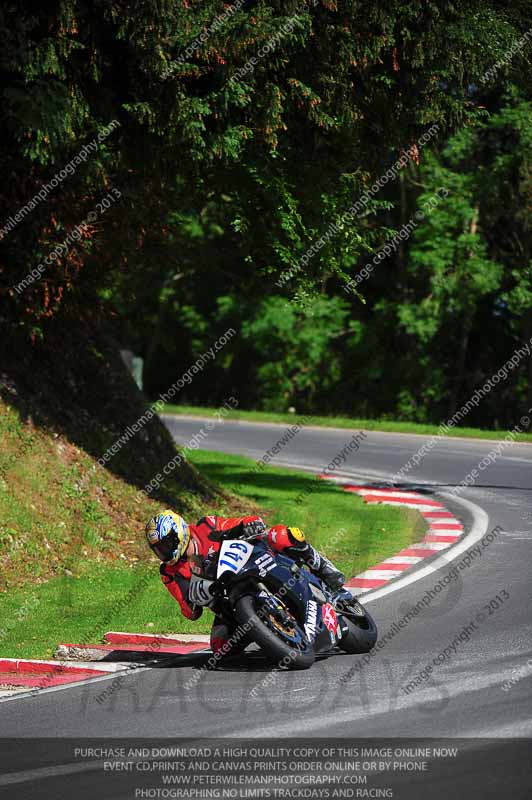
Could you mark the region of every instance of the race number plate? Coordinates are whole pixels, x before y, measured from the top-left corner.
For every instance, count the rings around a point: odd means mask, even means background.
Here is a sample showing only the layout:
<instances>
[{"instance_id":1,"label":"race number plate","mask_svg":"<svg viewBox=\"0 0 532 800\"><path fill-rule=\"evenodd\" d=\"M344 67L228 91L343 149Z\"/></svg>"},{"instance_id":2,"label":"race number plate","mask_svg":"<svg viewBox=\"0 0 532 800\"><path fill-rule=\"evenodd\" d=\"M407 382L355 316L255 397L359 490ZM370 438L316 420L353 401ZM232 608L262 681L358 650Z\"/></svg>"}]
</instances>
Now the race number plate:
<instances>
[{"instance_id":1,"label":"race number plate","mask_svg":"<svg viewBox=\"0 0 532 800\"><path fill-rule=\"evenodd\" d=\"M223 543L220 552L217 571L217 579L226 572L231 572L236 575L248 561L253 550L253 546L244 541L238 540L228 540Z\"/></svg>"}]
</instances>

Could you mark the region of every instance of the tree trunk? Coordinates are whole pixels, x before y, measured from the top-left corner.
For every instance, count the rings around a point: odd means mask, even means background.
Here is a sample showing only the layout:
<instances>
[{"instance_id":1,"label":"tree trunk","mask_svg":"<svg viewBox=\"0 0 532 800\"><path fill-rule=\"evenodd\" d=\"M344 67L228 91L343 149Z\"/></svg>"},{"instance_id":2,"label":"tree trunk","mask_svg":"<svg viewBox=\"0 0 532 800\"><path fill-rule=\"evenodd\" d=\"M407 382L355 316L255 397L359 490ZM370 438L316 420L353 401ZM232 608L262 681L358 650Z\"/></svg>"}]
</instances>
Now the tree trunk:
<instances>
[{"instance_id":1,"label":"tree trunk","mask_svg":"<svg viewBox=\"0 0 532 800\"><path fill-rule=\"evenodd\" d=\"M157 354L157 351L161 341L162 327L165 308L164 303L159 300L157 319L156 323L153 327L152 334L146 348L142 374L143 387L149 384L152 367ZM173 282L178 280L184 276L184 273L173 274L163 280L159 292L159 298L161 297L163 290Z\"/></svg>"},{"instance_id":2,"label":"tree trunk","mask_svg":"<svg viewBox=\"0 0 532 800\"><path fill-rule=\"evenodd\" d=\"M456 367L456 375L452 387L449 400L449 407L448 412L449 418L453 416L457 409L461 390L464 380L468 348L476 306L474 302L469 302L466 300L462 321L458 349ZM479 211L478 207L474 207L470 225L470 234L475 235L478 229Z\"/></svg>"},{"instance_id":3,"label":"tree trunk","mask_svg":"<svg viewBox=\"0 0 532 800\"><path fill-rule=\"evenodd\" d=\"M407 302L406 289L407 284L405 278L406 247L405 240L400 239L397 249L397 255L396 259L397 272L402 290L403 301ZM407 202L404 169L399 174L400 202L400 222L401 228L406 224L407 218Z\"/></svg>"},{"instance_id":4,"label":"tree trunk","mask_svg":"<svg viewBox=\"0 0 532 800\"><path fill-rule=\"evenodd\" d=\"M532 408L532 356L527 356L526 372L528 381L526 399L526 408L523 413L525 413ZM532 337L532 309L529 309L524 318L524 323L523 327L524 331L524 342L530 344Z\"/></svg>"},{"instance_id":5,"label":"tree trunk","mask_svg":"<svg viewBox=\"0 0 532 800\"><path fill-rule=\"evenodd\" d=\"M467 354L474 315L474 308L469 311L466 311L463 316L457 355L456 368L456 374L451 391L449 400L448 415L450 419L453 416L457 409L461 390L464 380Z\"/></svg>"}]
</instances>

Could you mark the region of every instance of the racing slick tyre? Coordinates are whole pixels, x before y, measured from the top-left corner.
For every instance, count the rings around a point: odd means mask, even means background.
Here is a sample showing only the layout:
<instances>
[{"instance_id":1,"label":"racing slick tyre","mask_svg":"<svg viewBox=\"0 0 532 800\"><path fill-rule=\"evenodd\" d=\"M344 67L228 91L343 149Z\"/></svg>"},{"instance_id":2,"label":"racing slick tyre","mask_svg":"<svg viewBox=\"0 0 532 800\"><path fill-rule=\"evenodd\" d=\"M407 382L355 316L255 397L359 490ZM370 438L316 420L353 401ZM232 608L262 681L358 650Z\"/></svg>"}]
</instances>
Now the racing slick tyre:
<instances>
[{"instance_id":1,"label":"racing slick tyre","mask_svg":"<svg viewBox=\"0 0 532 800\"><path fill-rule=\"evenodd\" d=\"M273 610L265 604L261 604L260 599L251 595L242 595L235 604L235 617L240 625L251 627L250 637L267 655L275 660L279 666L283 666L293 669L308 669L313 663L315 659L315 654L312 646L301 630L296 620L286 608L281 608Z\"/></svg>"},{"instance_id":2,"label":"racing slick tyre","mask_svg":"<svg viewBox=\"0 0 532 800\"><path fill-rule=\"evenodd\" d=\"M342 616L348 628L348 633L344 633L339 643L339 647L349 654L360 654L369 652L375 645L377 638L377 627L375 622L371 616L363 606L355 599L352 601L343 601L338 606L338 611Z\"/></svg>"}]
</instances>

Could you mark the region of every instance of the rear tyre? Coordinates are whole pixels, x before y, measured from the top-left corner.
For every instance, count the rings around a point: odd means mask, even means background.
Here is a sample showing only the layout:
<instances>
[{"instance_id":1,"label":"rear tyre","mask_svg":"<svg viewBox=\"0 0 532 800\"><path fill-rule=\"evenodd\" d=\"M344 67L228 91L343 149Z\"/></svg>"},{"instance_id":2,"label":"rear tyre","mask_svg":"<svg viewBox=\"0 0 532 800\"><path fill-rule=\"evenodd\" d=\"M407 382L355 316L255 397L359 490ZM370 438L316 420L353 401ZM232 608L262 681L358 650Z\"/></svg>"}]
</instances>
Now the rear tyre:
<instances>
[{"instance_id":1,"label":"rear tyre","mask_svg":"<svg viewBox=\"0 0 532 800\"><path fill-rule=\"evenodd\" d=\"M314 663L315 655L312 646L301 630L294 617L286 610L279 614L274 614L253 595L244 595L237 602L235 608L235 616L239 624L243 626L251 626L250 636L261 649L281 666L285 666L292 669L307 669Z\"/></svg>"},{"instance_id":2,"label":"rear tyre","mask_svg":"<svg viewBox=\"0 0 532 800\"><path fill-rule=\"evenodd\" d=\"M361 654L366 653L372 650L377 640L377 627L375 622L371 616L367 611L357 600L353 599L353 601L344 601L339 605L337 610L342 616L348 628L348 633L344 634L338 644L341 649L350 654Z\"/></svg>"}]
</instances>

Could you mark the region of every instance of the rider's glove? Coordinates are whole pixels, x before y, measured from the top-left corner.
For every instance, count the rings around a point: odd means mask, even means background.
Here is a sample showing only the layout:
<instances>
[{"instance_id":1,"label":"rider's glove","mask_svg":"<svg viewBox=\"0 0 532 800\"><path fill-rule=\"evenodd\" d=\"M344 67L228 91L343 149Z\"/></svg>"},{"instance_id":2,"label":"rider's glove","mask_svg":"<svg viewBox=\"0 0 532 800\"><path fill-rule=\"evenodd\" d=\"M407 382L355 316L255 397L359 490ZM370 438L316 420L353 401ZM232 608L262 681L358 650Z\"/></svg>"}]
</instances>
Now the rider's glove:
<instances>
[{"instance_id":1,"label":"rider's glove","mask_svg":"<svg viewBox=\"0 0 532 800\"><path fill-rule=\"evenodd\" d=\"M210 580L199 578L196 576L192 575L188 591L188 599L190 603L199 606L206 606L210 604L215 597L216 593L213 588L215 582Z\"/></svg>"},{"instance_id":2,"label":"rider's glove","mask_svg":"<svg viewBox=\"0 0 532 800\"><path fill-rule=\"evenodd\" d=\"M258 520L247 521L242 524L243 531L245 536L247 537L264 534L267 530L267 526L262 519L256 519Z\"/></svg>"}]
</instances>

